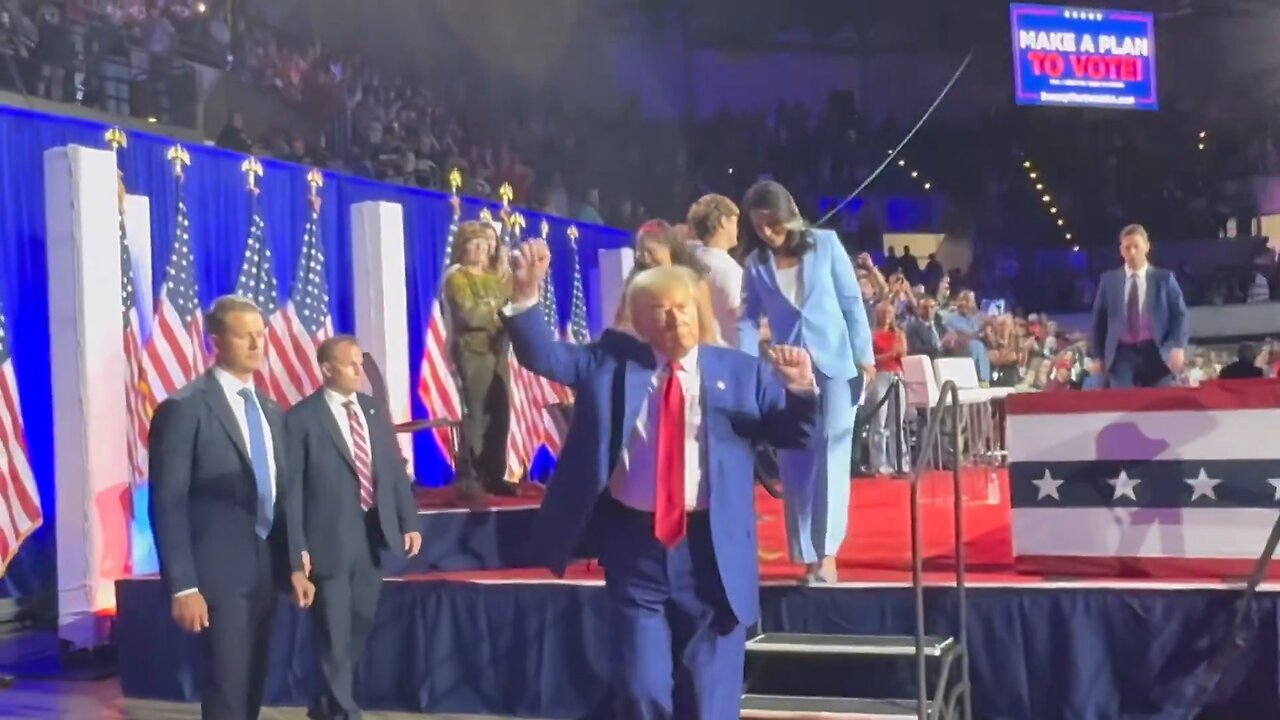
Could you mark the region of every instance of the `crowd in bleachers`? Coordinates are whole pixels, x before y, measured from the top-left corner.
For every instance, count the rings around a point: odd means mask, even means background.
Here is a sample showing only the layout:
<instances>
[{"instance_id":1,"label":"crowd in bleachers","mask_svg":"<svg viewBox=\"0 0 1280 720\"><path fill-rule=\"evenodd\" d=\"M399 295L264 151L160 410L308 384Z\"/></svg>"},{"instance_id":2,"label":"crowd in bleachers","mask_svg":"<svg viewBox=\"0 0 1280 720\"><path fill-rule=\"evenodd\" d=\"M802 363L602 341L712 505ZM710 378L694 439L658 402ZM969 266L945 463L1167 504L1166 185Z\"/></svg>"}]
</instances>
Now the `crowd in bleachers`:
<instances>
[{"instance_id":1,"label":"crowd in bleachers","mask_svg":"<svg viewBox=\"0 0 1280 720\"><path fill-rule=\"evenodd\" d=\"M307 123L283 123L250 136L241 117L234 114L217 138L226 147L423 187L443 188L450 168L462 169L468 194L493 197L504 182L515 188L515 202L561 216L633 229L650 216L674 216L694 198L711 190L735 197L763 175L788 185L812 220L822 198L839 198L870 175L905 134L911 122L869 116L852 93L833 93L822 108L790 103L755 112L720 112L687 127L647 119L635 102L610 113L567 110L557 97L538 97L509 87L495 93L487 77L462 60L414 72L375 62L353 50L334 51L245 12L229 15L223 0L0 0L0 53L15 61L0 71L0 87L21 86L38 96L166 119L173 108L136 78L114 78L98 67L104 58L129 55L153 77L166 76L166 59L210 47L243 81L294 106ZM989 297L1009 298L1022 309L1078 312L1091 302L1096 261L1044 276L1034 255L1038 248L1105 242L1127 221L1142 220L1158 241L1216 237L1235 219L1242 231L1256 212L1248 199L1224 195L1222 179L1277 166L1271 125L1201 123L1189 112L1167 107L1159 113L1114 113L1087 119L1070 111L1029 115L1014 108L994 109L978 121L930 120L903 153L931 182L928 189L894 162L865 190L868 197L932 194L946 198L946 211L927 230L972 237L977 259L959 284ZM1261 251L1228 266L1208 268L1193 262L1175 267L1193 305L1280 299L1280 275L1273 251ZM870 202L854 227L840 227L850 250L876 252L883 247L884 220ZM1052 192L1051 215L1039 194ZM122 101L112 85L130 87Z\"/></svg>"}]
</instances>

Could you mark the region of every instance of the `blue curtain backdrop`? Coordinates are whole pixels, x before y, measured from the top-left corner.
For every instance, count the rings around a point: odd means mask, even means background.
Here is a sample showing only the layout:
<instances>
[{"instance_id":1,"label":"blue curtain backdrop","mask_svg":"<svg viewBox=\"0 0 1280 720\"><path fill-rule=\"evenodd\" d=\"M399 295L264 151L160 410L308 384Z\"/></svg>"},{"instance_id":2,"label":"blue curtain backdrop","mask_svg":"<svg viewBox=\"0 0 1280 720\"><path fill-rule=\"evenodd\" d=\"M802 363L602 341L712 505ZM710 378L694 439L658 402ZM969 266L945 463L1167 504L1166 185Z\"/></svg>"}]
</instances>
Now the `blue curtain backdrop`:
<instances>
[{"instance_id":1,"label":"blue curtain backdrop","mask_svg":"<svg viewBox=\"0 0 1280 720\"><path fill-rule=\"evenodd\" d=\"M55 562L53 531L56 506L49 347L43 159L46 149L71 144L105 148L106 125L15 109L0 109L0 288L8 316L27 437L45 519L44 526L28 540L6 576L11 593L23 595L52 593ZM426 321L440 281L450 208L446 195L326 172L323 191L322 230L335 331L353 332L350 205L374 200L398 203L404 208L411 375L415 387ZM249 226L250 203L240 166L246 156L211 147L187 146L192 158L185 185L200 296L204 305L234 288ZM131 131L119 158L129 193L148 196L151 201L153 291L158 292L173 239L175 219L175 185L166 155L174 140ZM262 202L267 241L275 257L281 298L289 296L308 213L306 167L263 159ZM553 255L555 288L562 322L568 320L572 295L572 250L566 234L570 221L546 216ZM619 230L580 224L579 251L588 302L595 297L598 249L625 246L630 237ZM448 468L427 433L415 437L415 462L418 481L433 486L449 482ZM463 219L477 218L483 203L463 200ZM526 234L536 231L544 216L526 211ZM426 413L415 393L413 400L415 418Z\"/></svg>"}]
</instances>

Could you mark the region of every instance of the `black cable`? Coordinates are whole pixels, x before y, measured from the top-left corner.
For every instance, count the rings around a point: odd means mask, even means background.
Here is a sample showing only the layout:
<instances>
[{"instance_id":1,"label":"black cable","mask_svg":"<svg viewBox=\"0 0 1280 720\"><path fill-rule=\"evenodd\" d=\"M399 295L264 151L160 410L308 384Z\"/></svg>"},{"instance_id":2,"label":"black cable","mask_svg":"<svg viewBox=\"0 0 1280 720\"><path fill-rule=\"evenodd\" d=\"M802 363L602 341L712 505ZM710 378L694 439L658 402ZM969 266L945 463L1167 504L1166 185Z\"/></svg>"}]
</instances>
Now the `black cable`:
<instances>
[{"instance_id":1,"label":"black cable","mask_svg":"<svg viewBox=\"0 0 1280 720\"><path fill-rule=\"evenodd\" d=\"M975 50L971 48L953 75L920 119L895 148L889 152L888 157L849 195L821 219L812 225L819 228L835 215L862 192L894 159L933 113L951 89L972 60Z\"/></svg>"}]
</instances>

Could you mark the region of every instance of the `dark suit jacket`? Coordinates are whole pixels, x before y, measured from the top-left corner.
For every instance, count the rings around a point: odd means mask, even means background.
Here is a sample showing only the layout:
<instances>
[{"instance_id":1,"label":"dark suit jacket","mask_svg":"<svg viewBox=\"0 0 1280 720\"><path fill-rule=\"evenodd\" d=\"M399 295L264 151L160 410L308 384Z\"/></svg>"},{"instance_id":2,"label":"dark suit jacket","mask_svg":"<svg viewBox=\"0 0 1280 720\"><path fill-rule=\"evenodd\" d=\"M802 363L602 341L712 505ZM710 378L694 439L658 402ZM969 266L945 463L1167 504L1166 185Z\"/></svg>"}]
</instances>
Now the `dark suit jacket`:
<instances>
[{"instance_id":1,"label":"dark suit jacket","mask_svg":"<svg viewBox=\"0 0 1280 720\"><path fill-rule=\"evenodd\" d=\"M608 480L633 429L657 368L651 348L631 335L607 330L597 343L579 345L556 341L536 305L530 310L505 319L519 363L534 373L573 388L576 398L572 419L554 477L535 522L529 545L539 563L562 574L606 489ZM704 345L699 348L699 371L701 378L710 525L717 569L730 606L740 623L751 624L758 614L758 567L753 480L756 442L765 441L782 448L802 448L816 428L816 397L787 392L771 368L745 353L728 348Z\"/></svg>"},{"instance_id":2,"label":"dark suit jacket","mask_svg":"<svg viewBox=\"0 0 1280 720\"><path fill-rule=\"evenodd\" d=\"M1150 266L1147 273L1144 305L1150 322L1153 339L1166 363L1171 350L1185 348L1190 340L1189 318L1183 293L1172 271ZM1105 368L1110 368L1113 362L1116 348L1126 329L1126 296L1127 274L1124 266L1102 273L1094 303L1088 353L1089 357L1103 359Z\"/></svg>"},{"instance_id":3,"label":"dark suit jacket","mask_svg":"<svg viewBox=\"0 0 1280 720\"><path fill-rule=\"evenodd\" d=\"M196 587L207 597L247 591L257 581L256 564L244 560L256 555L257 487L248 448L224 391L211 370L175 393L159 405L150 427L150 516L155 535L162 577L170 594ZM258 400L271 432L276 468L276 519L269 539L278 582L287 577L287 533L284 512L288 492L284 418L278 406L259 391Z\"/></svg>"},{"instance_id":4,"label":"dark suit jacket","mask_svg":"<svg viewBox=\"0 0 1280 720\"><path fill-rule=\"evenodd\" d=\"M936 339L930 331L929 324L918 318L912 318L906 325L905 333L907 338L908 354L913 355L925 355L935 359L941 355L940 341L946 334L946 329L942 324L939 316L935 315L933 324L937 334Z\"/></svg>"},{"instance_id":5,"label":"dark suit jacket","mask_svg":"<svg viewBox=\"0 0 1280 720\"><path fill-rule=\"evenodd\" d=\"M1238 360L1223 367L1219 373L1218 378L1225 380L1249 379L1264 378L1265 374L1262 368L1256 366L1256 364Z\"/></svg>"},{"instance_id":6,"label":"dark suit jacket","mask_svg":"<svg viewBox=\"0 0 1280 720\"><path fill-rule=\"evenodd\" d=\"M288 500L289 543L295 570L301 569L301 551L310 553L313 573L323 576L348 568L356 553L366 547L363 538L350 536L355 532L365 533L366 527L359 500L359 484L353 457L322 388L298 403L287 412L286 429L291 491ZM418 530L418 518L404 461L390 420L371 397L358 393L357 397L368 430L378 524L387 550L397 557L404 557L403 535Z\"/></svg>"}]
</instances>

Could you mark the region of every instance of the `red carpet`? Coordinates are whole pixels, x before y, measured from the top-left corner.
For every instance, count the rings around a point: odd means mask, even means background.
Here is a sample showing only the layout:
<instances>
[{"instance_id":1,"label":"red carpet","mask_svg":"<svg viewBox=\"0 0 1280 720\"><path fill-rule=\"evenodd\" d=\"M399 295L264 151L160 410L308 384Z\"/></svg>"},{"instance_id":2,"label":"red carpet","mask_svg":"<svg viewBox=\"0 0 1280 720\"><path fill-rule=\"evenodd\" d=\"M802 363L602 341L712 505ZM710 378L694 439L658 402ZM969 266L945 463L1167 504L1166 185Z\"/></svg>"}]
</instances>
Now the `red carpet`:
<instances>
[{"instance_id":1,"label":"red carpet","mask_svg":"<svg viewBox=\"0 0 1280 720\"><path fill-rule=\"evenodd\" d=\"M909 488L907 480L883 478L860 478L853 481L849 535L839 555L842 581L901 581L909 576L911 554ZM1039 578L1015 575L1012 559L1006 472L1001 469L973 468L965 470L963 493L966 502L965 527L967 566L987 579L1032 582ZM921 513L928 574L932 581L944 582L953 577L954 539L952 476L947 472L930 472L921 482ZM787 560L785 523L782 504L757 487L758 536L762 575L767 581L799 578L801 570ZM416 496L421 510L455 510L466 507L457 501L451 488L418 489ZM547 579L546 571L533 569L496 572L447 573L430 577L518 580ZM540 497L494 497L480 509L510 509L537 506ZM584 563L570 570L566 580L593 580L602 577L594 563Z\"/></svg>"}]
</instances>

